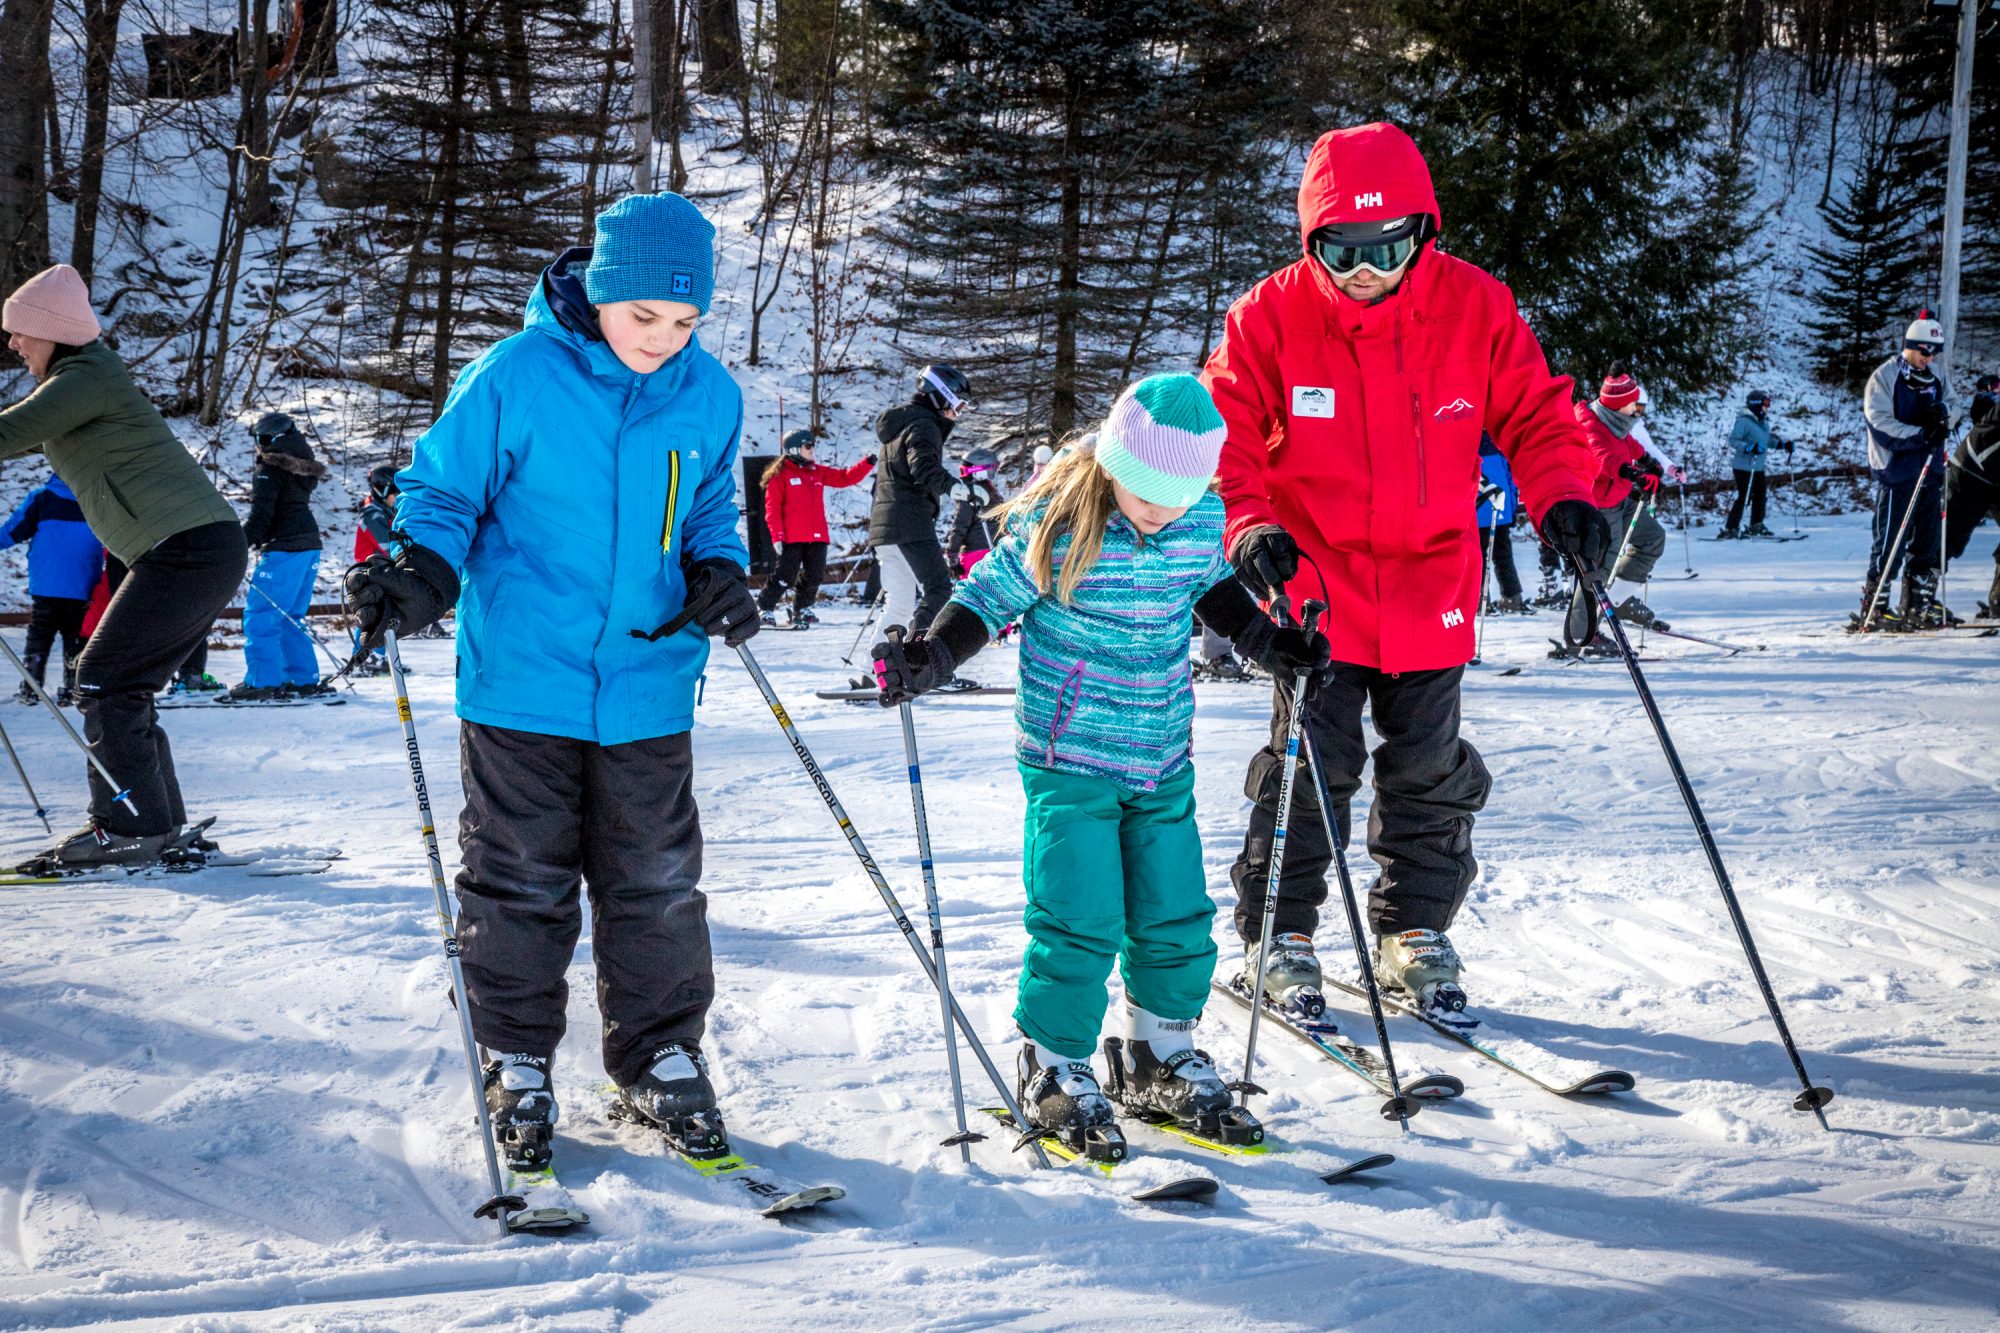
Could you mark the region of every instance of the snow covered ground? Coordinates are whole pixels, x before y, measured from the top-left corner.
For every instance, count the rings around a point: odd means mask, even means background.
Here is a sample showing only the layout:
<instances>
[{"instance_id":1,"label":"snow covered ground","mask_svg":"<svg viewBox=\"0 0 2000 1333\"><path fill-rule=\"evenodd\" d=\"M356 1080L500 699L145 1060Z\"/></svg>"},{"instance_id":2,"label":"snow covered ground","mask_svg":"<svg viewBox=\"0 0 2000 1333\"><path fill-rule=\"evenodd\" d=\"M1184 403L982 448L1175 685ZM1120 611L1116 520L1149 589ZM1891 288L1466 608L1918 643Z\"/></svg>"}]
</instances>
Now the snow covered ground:
<instances>
[{"instance_id":1,"label":"snow covered ground","mask_svg":"<svg viewBox=\"0 0 2000 1333\"><path fill-rule=\"evenodd\" d=\"M1073 1168L1039 1173L989 1140L968 1170L937 1143L951 1128L934 997L737 663L715 658L697 736L719 984L710 1042L732 1129L769 1166L846 1185L848 1200L790 1226L741 1210L604 1118L588 938L575 959L559 1162L595 1225L572 1237L498 1240L467 1213L484 1191L389 686L368 680L345 707L168 715L185 787L227 848L338 843L347 855L321 876L258 879L245 867L168 880L5 890L9 959L0 974L0 1328L241 1329L1092 1328L1957 1328L1992 1325L2000 1297L2000 1076L1994 1057L2000 960L1997 640L1854 639L1832 632L1858 585L1866 515L1808 520L1810 540L1784 545L1694 543L1698 580L1653 585L1658 612L1694 632L1767 646L1736 657L1653 639L1649 676L1691 771L1813 1074L1836 1089L1831 1136L1789 1107L1795 1088L1662 759L1621 667L1546 662L1553 616L1496 623L1466 687L1466 728L1497 777L1477 838L1485 870L1456 929L1475 997L1556 1052L1633 1071L1637 1094L1572 1104L1396 1026L1403 1050L1463 1076L1468 1096L1397 1133L1364 1087L1266 1029L1261 1110L1288 1152L1257 1162L1210 1160L1142 1134L1135 1180L1198 1164L1224 1182L1212 1212L1145 1210ZM920 704L931 817L959 996L1003 1062L1019 948L1018 816L1004 698ZM752 645L907 906L922 903L894 715L812 698L837 680L859 611L841 610L817 634L762 636ZM1219 904L1243 824L1242 765L1265 727L1261 688L1203 685L1196 747L1207 854ZM417 716L450 864L458 798L446 643L410 644ZM45 796L74 816L80 765L47 718L10 706L3 719ZM1369 1181L1322 1186L1313 1169L1373 1149L1401 1159ZM1243 1014L1215 1009L1204 1038L1231 1075L1241 1060ZM0 790L9 853L31 850L39 832L8 775ZM1962 613L1994 547L1989 528L1955 577ZM1349 948L1336 914L1320 934L1331 965ZM1011 677L1005 648L976 661L974 675Z\"/></svg>"}]
</instances>

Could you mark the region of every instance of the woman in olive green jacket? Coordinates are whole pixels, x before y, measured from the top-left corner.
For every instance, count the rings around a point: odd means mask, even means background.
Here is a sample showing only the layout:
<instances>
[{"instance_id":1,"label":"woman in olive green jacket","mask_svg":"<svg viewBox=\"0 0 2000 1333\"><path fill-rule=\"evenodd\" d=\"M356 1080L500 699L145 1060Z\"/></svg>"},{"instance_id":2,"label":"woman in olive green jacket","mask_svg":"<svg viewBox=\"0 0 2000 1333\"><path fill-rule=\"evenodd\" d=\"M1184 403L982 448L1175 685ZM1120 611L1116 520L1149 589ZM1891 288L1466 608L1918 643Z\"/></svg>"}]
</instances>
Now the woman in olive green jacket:
<instances>
[{"instance_id":1,"label":"woman in olive green jacket","mask_svg":"<svg viewBox=\"0 0 2000 1333\"><path fill-rule=\"evenodd\" d=\"M129 570L79 658L76 691L90 748L117 782L129 790L136 814L121 804L93 766L89 768L91 824L35 861L45 871L109 863L132 864L156 860L180 832L187 819L166 735L160 728L153 698L235 593L246 570L246 543L238 517L132 380L119 357L103 343L83 280L72 267L59 264L33 277L5 300L0 325L38 384L25 398L0 410L0 460L40 451L74 492L95 535Z\"/></svg>"}]
</instances>

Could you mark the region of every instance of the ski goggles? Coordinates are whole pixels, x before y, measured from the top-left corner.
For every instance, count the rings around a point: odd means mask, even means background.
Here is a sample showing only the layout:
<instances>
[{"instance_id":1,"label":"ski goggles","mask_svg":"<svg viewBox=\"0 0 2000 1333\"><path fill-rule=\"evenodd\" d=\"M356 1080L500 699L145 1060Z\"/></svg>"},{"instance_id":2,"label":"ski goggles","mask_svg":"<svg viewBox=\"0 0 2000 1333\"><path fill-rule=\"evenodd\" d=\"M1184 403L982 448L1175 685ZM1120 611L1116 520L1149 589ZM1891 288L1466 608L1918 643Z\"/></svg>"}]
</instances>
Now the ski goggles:
<instances>
[{"instance_id":1,"label":"ski goggles","mask_svg":"<svg viewBox=\"0 0 2000 1333\"><path fill-rule=\"evenodd\" d=\"M1383 277L1393 276L1409 263L1422 240L1424 215L1412 215L1386 223L1322 227L1312 234L1310 245L1313 254L1336 277L1347 278L1365 267Z\"/></svg>"},{"instance_id":2,"label":"ski goggles","mask_svg":"<svg viewBox=\"0 0 2000 1333\"><path fill-rule=\"evenodd\" d=\"M972 410L971 402L957 394L943 379L927 370L923 373L923 381L943 398L946 404L946 410L953 410L963 413Z\"/></svg>"}]
</instances>

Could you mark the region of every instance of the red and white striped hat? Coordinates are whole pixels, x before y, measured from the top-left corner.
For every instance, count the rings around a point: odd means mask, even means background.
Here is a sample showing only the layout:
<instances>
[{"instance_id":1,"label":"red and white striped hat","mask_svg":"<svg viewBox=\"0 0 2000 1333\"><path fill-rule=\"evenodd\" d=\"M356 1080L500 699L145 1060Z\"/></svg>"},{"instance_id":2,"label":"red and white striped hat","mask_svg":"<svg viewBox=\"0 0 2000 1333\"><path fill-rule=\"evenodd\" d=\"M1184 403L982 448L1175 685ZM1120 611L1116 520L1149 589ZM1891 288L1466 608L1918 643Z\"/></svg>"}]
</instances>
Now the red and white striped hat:
<instances>
[{"instance_id":1,"label":"red and white striped hat","mask_svg":"<svg viewBox=\"0 0 2000 1333\"><path fill-rule=\"evenodd\" d=\"M1616 411L1641 400L1642 391L1636 379L1621 367L1617 367L1602 382L1598 399L1609 410Z\"/></svg>"}]
</instances>

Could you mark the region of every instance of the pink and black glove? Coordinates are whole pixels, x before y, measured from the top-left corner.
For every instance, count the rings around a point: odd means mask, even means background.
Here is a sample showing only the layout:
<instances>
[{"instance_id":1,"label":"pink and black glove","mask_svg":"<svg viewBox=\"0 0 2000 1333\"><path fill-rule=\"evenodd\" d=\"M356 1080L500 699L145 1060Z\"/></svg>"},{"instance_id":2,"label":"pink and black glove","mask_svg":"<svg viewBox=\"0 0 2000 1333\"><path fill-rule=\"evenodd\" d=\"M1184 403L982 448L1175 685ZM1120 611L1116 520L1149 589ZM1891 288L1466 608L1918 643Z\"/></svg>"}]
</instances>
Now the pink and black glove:
<instances>
[{"instance_id":1,"label":"pink and black glove","mask_svg":"<svg viewBox=\"0 0 2000 1333\"><path fill-rule=\"evenodd\" d=\"M894 707L939 687L954 678L956 664L950 651L941 644L921 636L905 639L900 628L892 628L886 641L876 643L871 651L881 707Z\"/></svg>"}]
</instances>

